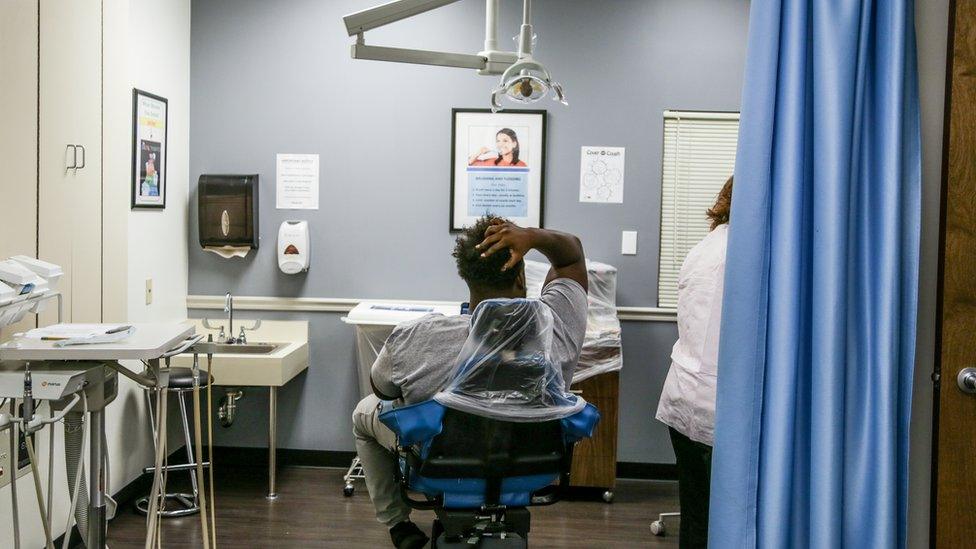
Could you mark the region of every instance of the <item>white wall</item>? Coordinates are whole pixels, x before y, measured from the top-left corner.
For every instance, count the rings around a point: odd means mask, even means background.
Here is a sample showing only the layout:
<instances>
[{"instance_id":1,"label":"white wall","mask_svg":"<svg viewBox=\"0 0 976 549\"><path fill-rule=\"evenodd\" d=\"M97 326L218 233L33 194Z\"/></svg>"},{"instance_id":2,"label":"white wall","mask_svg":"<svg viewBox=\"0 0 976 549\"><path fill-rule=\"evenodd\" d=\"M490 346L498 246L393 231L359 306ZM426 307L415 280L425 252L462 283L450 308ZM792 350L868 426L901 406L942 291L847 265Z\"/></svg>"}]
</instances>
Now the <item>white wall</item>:
<instances>
[{"instance_id":1,"label":"white wall","mask_svg":"<svg viewBox=\"0 0 976 549\"><path fill-rule=\"evenodd\" d=\"M124 242L118 244L126 248L124 285L117 290L106 287L105 293L124 294L125 319L129 322L176 322L186 318L187 266L186 260L189 127L190 0L116 0L119 10L105 16L111 18L113 35L124 46L112 52L111 61L124 68L113 75L112 90L106 89L106 129L111 124L111 133L106 135L106 152L115 162L106 161L106 173L112 169L113 211L119 226L124 226ZM161 210L130 210L130 188L132 144L132 87L168 98L168 141L166 209ZM140 475L141 469L152 463L152 450L143 389L125 379L107 417L106 428L112 455L111 491L116 491ZM153 279L153 303L147 306L145 299L145 279ZM106 82L108 78L109 52L106 46ZM128 363L130 369L141 370L141 363ZM106 256L111 248L106 245Z\"/></svg>"},{"instance_id":2,"label":"white wall","mask_svg":"<svg viewBox=\"0 0 976 549\"><path fill-rule=\"evenodd\" d=\"M949 0L918 0L916 4L916 23L919 81L922 124L922 216L916 360L911 427L909 506L909 547L918 548L928 547L930 509L933 384L931 380L935 356L936 292L938 280L938 263L942 148L948 13Z\"/></svg>"},{"instance_id":3,"label":"white wall","mask_svg":"<svg viewBox=\"0 0 976 549\"><path fill-rule=\"evenodd\" d=\"M106 0L104 61L105 67L105 189L106 321L123 320L130 322L174 322L186 319L187 264L186 260L189 124L190 0ZM132 94L133 87L168 98L168 143L166 208L162 210L131 210ZM142 468L152 463L152 449L144 390L128 379L122 379L119 394L106 415L106 431L112 459L110 491L114 493L139 476ZM145 301L145 279L153 279L153 302L148 306ZM138 371L143 367L138 363L126 363L128 368Z\"/></svg>"},{"instance_id":4,"label":"white wall","mask_svg":"<svg viewBox=\"0 0 976 549\"><path fill-rule=\"evenodd\" d=\"M168 157L166 161L167 185L166 208L162 210L133 210L129 213L128 278L128 306L129 320L135 322L174 321L186 319L187 271L187 211L189 139L190 49L190 0L131 0L129 16L129 65L131 69L131 86L168 99ZM152 305L145 305L145 279L153 279L154 299Z\"/></svg>"}]
</instances>

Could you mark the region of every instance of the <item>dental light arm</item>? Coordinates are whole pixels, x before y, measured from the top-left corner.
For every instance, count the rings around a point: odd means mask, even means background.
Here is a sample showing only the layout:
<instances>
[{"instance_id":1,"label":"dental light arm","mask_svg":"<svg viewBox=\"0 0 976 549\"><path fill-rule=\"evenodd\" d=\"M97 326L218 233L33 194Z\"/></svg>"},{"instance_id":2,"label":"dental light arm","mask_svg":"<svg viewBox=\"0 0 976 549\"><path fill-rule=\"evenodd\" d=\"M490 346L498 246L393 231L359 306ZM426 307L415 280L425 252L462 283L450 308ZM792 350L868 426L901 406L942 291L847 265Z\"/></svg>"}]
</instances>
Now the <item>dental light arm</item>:
<instances>
[{"instance_id":1,"label":"dental light arm","mask_svg":"<svg viewBox=\"0 0 976 549\"><path fill-rule=\"evenodd\" d=\"M357 42L351 47L352 58L372 60L484 70L487 64L487 59L479 55L464 54L366 45L364 35L366 31L377 28L457 2L459 0L398 0L345 16L343 20L349 36L357 36Z\"/></svg>"},{"instance_id":2,"label":"dental light arm","mask_svg":"<svg viewBox=\"0 0 976 549\"><path fill-rule=\"evenodd\" d=\"M364 32L451 4L458 0L397 0L392 2L345 16L343 20L349 36L356 36L356 41L351 48L351 58L392 62L474 69L481 75L503 75L500 84L491 92L491 106L494 111L502 109L499 99L504 95L514 102L521 103L535 102L552 91L554 100L567 104L561 85L553 81L547 69L532 57L533 28L531 22L531 0L523 0L523 22L520 30L518 52L498 51L497 34L499 14L499 0L486 0L485 37L484 50L476 54L467 54L367 45Z\"/></svg>"},{"instance_id":3,"label":"dental light arm","mask_svg":"<svg viewBox=\"0 0 976 549\"><path fill-rule=\"evenodd\" d=\"M343 18L349 37L377 28L457 2L459 0L397 0L348 15Z\"/></svg>"}]
</instances>

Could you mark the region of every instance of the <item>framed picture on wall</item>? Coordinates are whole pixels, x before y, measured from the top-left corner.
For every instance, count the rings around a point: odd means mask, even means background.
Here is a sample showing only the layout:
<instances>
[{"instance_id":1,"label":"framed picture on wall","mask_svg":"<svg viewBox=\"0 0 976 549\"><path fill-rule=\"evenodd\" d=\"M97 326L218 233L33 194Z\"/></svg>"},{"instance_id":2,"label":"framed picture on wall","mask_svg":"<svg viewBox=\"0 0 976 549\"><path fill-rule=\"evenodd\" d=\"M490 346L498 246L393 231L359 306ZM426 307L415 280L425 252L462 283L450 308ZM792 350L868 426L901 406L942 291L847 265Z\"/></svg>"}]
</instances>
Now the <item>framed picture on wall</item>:
<instances>
[{"instance_id":1,"label":"framed picture on wall","mask_svg":"<svg viewBox=\"0 0 976 549\"><path fill-rule=\"evenodd\" d=\"M133 143L131 208L165 208L166 196L166 175L168 108L167 99L138 89L133 89Z\"/></svg>"},{"instance_id":2,"label":"framed picture on wall","mask_svg":"<svg viewBox=\"0 0 976 549\"><path fill-rule=\"evenodd\" d=\"M471 224L484 215L491 214L507 218L521 226L539 228L543 226L543 217L547 112L543 110L510 110L494 113L487 109L452 109L452 142L450 231L456 232Z\"/></svg>"}]
</instances>

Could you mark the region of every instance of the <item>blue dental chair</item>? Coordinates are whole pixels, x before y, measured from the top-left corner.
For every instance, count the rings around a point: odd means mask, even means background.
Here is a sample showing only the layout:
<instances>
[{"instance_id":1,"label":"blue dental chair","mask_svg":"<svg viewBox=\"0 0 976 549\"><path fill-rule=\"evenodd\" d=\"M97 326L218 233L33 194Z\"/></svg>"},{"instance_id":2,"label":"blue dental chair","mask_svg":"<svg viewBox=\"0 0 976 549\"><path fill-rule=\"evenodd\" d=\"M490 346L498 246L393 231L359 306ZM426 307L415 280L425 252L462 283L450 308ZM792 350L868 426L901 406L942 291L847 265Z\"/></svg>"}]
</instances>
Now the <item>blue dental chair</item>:
<instances>
[{"instance_id":1,"label":"blue dental chair","mask_svg":"<svg viewBox=\"0 0 976 549\"><path fill-rule=\"evenodd\" d=\"M560 368L550 360L552 321L550 310L536 300L486 300L474 311L471 333L459 356L451 384L431 400L381 413L380 420L398 436L396 460L401 495L411 508L435 510L431 547L440 549L485 547L526 548L530 524L529 505L548 505L558 501L560 486L567 486L574 444L583 438L591 436L600 416L596 408L566 391ZM412 499L410 492L420 493L423 499Z\"/></svg>"}]
</instances>

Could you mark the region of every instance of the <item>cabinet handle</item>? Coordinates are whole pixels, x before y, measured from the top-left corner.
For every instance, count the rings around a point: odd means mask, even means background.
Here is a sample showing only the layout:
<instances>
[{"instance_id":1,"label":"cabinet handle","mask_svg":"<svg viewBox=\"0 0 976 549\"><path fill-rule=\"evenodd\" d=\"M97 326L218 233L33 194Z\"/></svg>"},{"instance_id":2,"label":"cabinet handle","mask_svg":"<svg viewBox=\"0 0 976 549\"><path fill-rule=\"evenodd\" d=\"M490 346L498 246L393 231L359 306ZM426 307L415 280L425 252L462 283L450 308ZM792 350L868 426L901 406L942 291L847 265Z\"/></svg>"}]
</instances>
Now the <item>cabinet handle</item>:
<instances>
[{"instance_id":1,"label":"cabinet handle","mask_svg":"<svg viewBox=\"0 0 976 549\"><path fill-rule=\"evenodd\" d=\"M81 145L77 145L76 147L81 149L82 153L82 158L81 165L77 168L81 169L85 168L86 164L86 152L85 147Z\"/></svg>"},{"instance_id":2,"label":"cabinet handle","mask_svg":"<svg viewBox=\"0 0 976 549\"><path fill-rule=\"evenodd\" d=\"M72 151L72 165L66 165L65 170L73 169L77 169L77 146L69 144L66 148L66 156L69 149Z\"/></svg>"}]
</instances>

